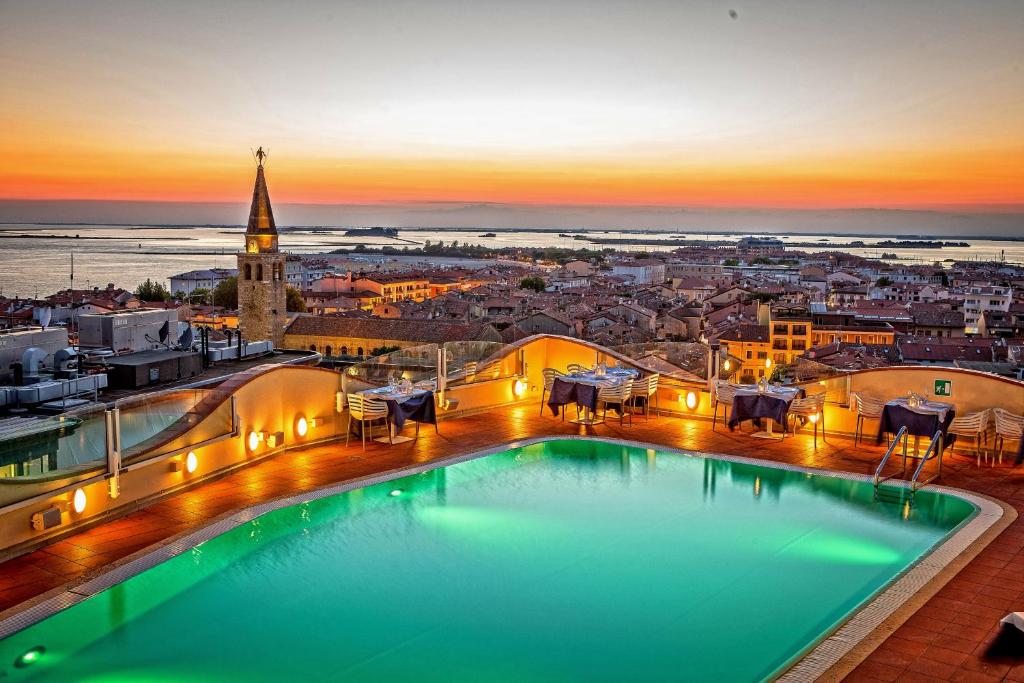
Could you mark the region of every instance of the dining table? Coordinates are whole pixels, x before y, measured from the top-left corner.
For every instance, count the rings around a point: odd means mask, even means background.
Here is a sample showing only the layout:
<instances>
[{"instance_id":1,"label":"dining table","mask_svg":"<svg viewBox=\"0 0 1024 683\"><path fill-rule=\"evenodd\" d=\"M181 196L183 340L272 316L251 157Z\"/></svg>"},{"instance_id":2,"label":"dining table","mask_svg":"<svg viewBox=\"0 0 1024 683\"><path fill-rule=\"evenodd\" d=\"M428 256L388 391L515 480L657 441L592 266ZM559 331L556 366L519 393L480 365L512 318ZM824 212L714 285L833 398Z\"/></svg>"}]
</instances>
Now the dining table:
<instances>
[{"instance_id":1,"label":"dining table","mask_svg":"<svg viewBox=\"0 0 1024 683\"><path fill-rule=\"evenodd\" d=\"M948 441L945 445L948 446L952 444L953 435L946 436L947 429L955 416L954 406L948 403L931 400L911 401L910 397L900 397L887 402L883 409L876 443L881 444L886 434L897 434L902 427L906 427L907 434L915 437L915 453L917 449L919 437L923 436L931 438L935 433L941 431Z\"/></svg>"},{"instance_id":2,"label":"dining table","mask_svg":"<svg viewBox=\"0 0 1024 683\"><path fill-rule=\"evenodd\" d=\"M384 401L388 408L388 423L391 436L373 439L381 443L403 443L413 440L409 437L401 436L400 433L407 420L436 425L436 410L433 390L416 386L404 388L394 385L390 385L360 392L365 398Z\"/></svg>"},{"instance_id":3,"label":"dining table","mask_svg":"<svg viewBox=\"0 0 1024 683\"><path fill-rule=\"evenodd\" d=\"M770 439L782 439L787 429L787 416L792 401L801 395L803 391L800 387L787 387L775 385L765 387L755 386L749 387L743 386L735 391L728 424L731 431L741 422L750 419L757 425L761 419L768 419L765 429L751 433L752 437ZM775 433L772 426L776 422L783 428L782 433Z\"/></svg>"},{"instance_id":4,"label":"dining table","mask_svg":"<svg viewBox=\"0 0 1024 683\"><path fill-rule=\"evenodd\" d=\"M587 426L599 424L604 420L598 418L596 413L600 388L604 386L616 386L639 375L638 371L630 368L607 368L582 371L556 376L548 400L548 404L554 415L558 415L559 409L566 405L574 403L583 410L582 414L570 422Z\"/></svg>"}]
</instances>

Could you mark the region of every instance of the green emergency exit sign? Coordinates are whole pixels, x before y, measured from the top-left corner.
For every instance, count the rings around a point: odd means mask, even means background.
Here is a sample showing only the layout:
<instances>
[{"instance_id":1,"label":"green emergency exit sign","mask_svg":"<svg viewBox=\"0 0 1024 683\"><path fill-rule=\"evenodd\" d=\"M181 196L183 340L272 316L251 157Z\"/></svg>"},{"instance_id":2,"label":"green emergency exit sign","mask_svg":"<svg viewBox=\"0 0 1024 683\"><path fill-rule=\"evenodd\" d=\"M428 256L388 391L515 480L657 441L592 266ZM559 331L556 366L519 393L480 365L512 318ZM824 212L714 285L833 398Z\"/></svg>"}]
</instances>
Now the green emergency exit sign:
<instances>
[{"instance_id":1,"label":"green emergency exit sign","mask_svg":"<svg viewBox=\"0 0 1024 683\"><path fill-rule=\"evenodd\" d=\"M951 380L945 379L936 379L934 382L934 395L939 396L948 397L952 395L952 384Z\"/></svg>"}]
</instances>

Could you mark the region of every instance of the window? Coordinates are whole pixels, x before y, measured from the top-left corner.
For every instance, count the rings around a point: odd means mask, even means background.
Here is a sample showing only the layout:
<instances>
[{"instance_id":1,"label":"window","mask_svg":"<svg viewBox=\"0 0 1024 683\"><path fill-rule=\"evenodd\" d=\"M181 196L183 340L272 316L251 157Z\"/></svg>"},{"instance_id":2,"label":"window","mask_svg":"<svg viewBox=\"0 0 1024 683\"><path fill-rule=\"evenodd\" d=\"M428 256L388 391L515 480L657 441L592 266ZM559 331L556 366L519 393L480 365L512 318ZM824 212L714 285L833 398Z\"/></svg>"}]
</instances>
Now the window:
<instances>
[{"instance_id":1,"label":"window","mask_svg":"<svg viewBox=\"0 0 1024 683\"><path fill-rule=\"evenodd\" d=\"M328 345L327 345L324 352L326 356L331 356L332 354L332 346Z\"/></svg>"},{"instance_id":2,"label":"window","mask_svg":"<svg viewBox=\"0 0 1024 683\"><path fill-rule=\"evenodd\" d=\"M758 351L757 353L757 357L760 361L761 360L767 359L768 355L767 351Z\"/></svg>"},{"instance_id":3,"label":"window","mask_svg":"<svg viewBox=\"0 0 1024 683\"><path fill-rule=\"evenodd\" d=\"M251 264L247 263L246 262L244 270L244 280L252 280L252 269Z\"/></svg>"},{"instance_id":4,"label":"window","mask_svg":"<svg viewBox=\"0 0 1024 683\"><path fill-rule=\"evenodd\" d=\"M348 354L348 347L346 346L342 346L340 350L340 354L343 356L347 356Z\"/></svg>"},{"instance_id":5,"label":"window","mask_svg":"<svg viewBox=\"0 0 1024 683\"><path fill-rule=\"evenodd\" d=\"M317 348L315 344L311 344L309 348L310 351L315 352L317 351Z\"/></svg>"},{"instance_id":6,"label":"window","mask_svg":"<svg viewBox=\"0 0 1024 683\"><path fill-rule=\"evenodd\" d=\"M748 350L746 352L746 359L752 359L752 351Z\"/></svg>"},{"instance_id":7,"label":"window","mask_svg":"<svg viewBox=\"0 0 1024 683\"><path fill-rule=\"evenodd\" d=\"M361 357L365 354L364 353L363 346L362 348L361 346L357 348L357 355Z\"/></svg>"},{"instance_id":8,"label":"window","mask_svg":"<svg viewBox=\"0 0 1024 683\"><path fill-rule=\"evenodd\" d=\"M788 325L784 324L775 324L774 329L774 335L786 335L789 333L789 329Z\"/></svg>"},{"instance_id":9,"label":"window","mask_svg":"<svg viewBox=\"0 0 1024 683\"><path fill-rule=\"evenodd\" d=\"M792 327L792 334L796 336L805 336L807 333L807 329L806 325L796 325Z\"/></svg>"},{"instance_id":10,"label":"window","mask_svg":"<svg viewBox=\"0 0 1024 683\"><path fill-rule=\"evenodd\" d=\"M263 276L263 266L262 264L258 264L256 270L256 279L260 281L263 281L264 277Z\"/></svg>"}]
</instances>

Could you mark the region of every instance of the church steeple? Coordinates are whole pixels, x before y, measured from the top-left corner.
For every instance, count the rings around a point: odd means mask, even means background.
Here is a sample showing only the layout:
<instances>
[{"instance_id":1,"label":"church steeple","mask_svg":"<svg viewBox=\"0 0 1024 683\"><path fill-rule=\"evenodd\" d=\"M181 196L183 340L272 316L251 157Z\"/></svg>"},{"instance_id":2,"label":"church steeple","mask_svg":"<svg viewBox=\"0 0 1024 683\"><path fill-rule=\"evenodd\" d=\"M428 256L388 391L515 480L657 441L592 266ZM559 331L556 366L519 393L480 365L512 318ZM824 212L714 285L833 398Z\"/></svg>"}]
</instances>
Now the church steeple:
<instances>
[{"instance_id":1,"label":"church steeple","mask_svg":"<svg viewBox=\"0 0 1024 683\"><path fill-rule=\"evenodd\" d=\"M274 253L278 251L278 244L277 231L264 173L264 169L262 161L265 156L261 147L257 154L258 164L246 234L246 252L251 253Z\"/></svg>"},{"instance_id":2,"label":"church steeple","mask_svg":"<svg viewBox=\"0 0 1024 683\"><path fill-rule=\"evenodd\" d=\"M266 155L261 147L255 154L258 163L251 207L245 238L245 251L237 255L238 269L238 290L239 326L246 338L250 340L272 339L275 347L280 347L286 322L286 254L279 252L278 237L264 174L263 162Z\"/></svg>"}]
</instances>

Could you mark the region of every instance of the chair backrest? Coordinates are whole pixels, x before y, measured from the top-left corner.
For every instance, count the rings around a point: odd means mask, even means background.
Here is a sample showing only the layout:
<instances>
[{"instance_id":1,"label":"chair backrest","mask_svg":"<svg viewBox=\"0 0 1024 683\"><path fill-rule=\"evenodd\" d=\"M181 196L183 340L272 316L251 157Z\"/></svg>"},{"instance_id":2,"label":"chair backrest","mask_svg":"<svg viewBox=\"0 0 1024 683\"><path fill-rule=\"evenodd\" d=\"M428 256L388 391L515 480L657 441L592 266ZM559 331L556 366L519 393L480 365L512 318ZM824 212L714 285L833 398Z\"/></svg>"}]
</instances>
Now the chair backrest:
<instances>
[{"instance_id":1,"label":"chair backrest","mask_svg":"<svg viewBox=\"0 0 1024 683\"><path fill-rule=\"evenodd\" d=\"M658 384L658 374L656 373L644 377L633 379L632 382L631 395L635 397L649 397L656 393Z\"/></svg>"},{"instance_id":2,"label":"chair backrest","mask_svg":"<svg viewBox=\"0 0 1024 683\"><path fill-rule=\"evenodd\" d=\"M647 376L648 385L647 388L647 395L650 396L656 393L657 391L660 378L660 373L653 373Z\"/></svg>"},{"instance_id":3,"label":"chair backrest","mask_svg":"<svg viewBox=\"0 0 1024 683\"><path fill-rule=\"evenodd\" d=\"M1020 436L1024 430L1024 416L1014 414L1001 408L995 408L993 411L995 419L995 427L996 433L1002 436Z\"/></svg>"},{"instance_id":4,"label":"chair backrest","mask_svg":"<svg viewBox=\"0 0 1024 683\"><path fill-rule=\"evenodd\" d=\"M827 388L820 384L814 383L816 384L811 384L804 387L805 396L819 396L817 395L825 396L827 393Z\"/></svg>"},{"instance_id":5,"label":"chair backrest","mask_svg":"<svg viewBox=\"0 0 1024 683\"><path fill-rule=\"evenodd\" d=\"M735 385L724 380L716 380L715 385L715 400L724 404L731 405L738 387Z\"/></svg>"},{"instance_id":6,"label":"chair backrest","mask_svg":"<svg viewBox=\"0 0 1024 683\"><path fill-rule=\"evenodd\" d=\"M803 414L822 413L825 401L825 394L817 394L794 399L790 404L789 411L794 413Z\"/></svg>"},{"instance_id":7,"label":"chair backrest","mask_svg":"<svg viewBox=\"0 0 1024 683\"><path fill-rule=\"evenodd\" d=\"M573 373L584 372L589 369L587 367L577 363L571 363L567 365L567 372L571 374Z\"/></svg>"},{"instance_id":8,"label":"chair backrest","mask_svg":"<svg viewBox=\"0 0 1024 683\"><path fill-rule=\"evenodd\" d=\"M884 409L885 401L874 397L858 393L853 393L857 414L865 417L874 418L881 418Z\"/></svg>"},{"instance_id":9,"label":"chair backrest","mask_svg":"<svg viewBox=\"0 0 1024 683\"><path fill-rule=\"evenodd\" d=\"M989 418L989 409L957 417L951 426L951 430L970 432L981 432L987 429Z\"/></svg>"},{"instance_id":10,"label":"chair backrest","mask_svg":"<svg viewBox=\"0 0 1024 683\"><path fill-rule=\"evenodd\" d=\"M612 383L599 385L598 394L599 399L605 401L621 401L631 396L634 380L631 378L618 383Z\"/></svg>"},{"instance_id":11,"label":"chair backrest","mask_svg":"<svg viewBox=\"0 0 1024 683\"><path fill-rule=\"evenodd\" d=\"M545 368L542 370L544 390L549 391L552 389L555 378L561 374L559 371L553 368Z\"/></svg>"},{"instance_id":12,"label":"chair backrest","mask_svg":"<svg viewBox=\"0 0 1024 683\"><path fill-rule=\"evenodd\" d=\"M388 415L387 403L381 400L368 398L359 393L351 393L348 400L350 413L354 419L365 420L382 418Z\"/></svg>"}]
</instances>

